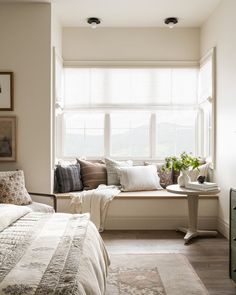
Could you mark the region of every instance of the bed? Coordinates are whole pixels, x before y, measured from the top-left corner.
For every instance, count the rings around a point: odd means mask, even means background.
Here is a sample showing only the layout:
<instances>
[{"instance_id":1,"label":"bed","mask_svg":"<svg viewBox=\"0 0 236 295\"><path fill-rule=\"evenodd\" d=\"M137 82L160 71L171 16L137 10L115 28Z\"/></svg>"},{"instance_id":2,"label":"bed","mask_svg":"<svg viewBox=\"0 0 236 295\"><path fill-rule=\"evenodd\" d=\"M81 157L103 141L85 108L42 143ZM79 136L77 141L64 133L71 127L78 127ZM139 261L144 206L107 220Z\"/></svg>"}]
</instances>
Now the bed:
<instances>
[{"instance_id":1,"label":"bed","mask_svg":"<svg viewBox=\"0 0 236 295\"><path fill-rule=\"evenodd\" d=\"M100 235L94 225L89 219L89 214L42 213L34 212L29 208L22 206L0 204L0 294L9 295L31 294L40 295L49 294L78 295L89 294L93 295L105 294L107 270L109 263L109 258Z\"/></svg>"}]
</instances>

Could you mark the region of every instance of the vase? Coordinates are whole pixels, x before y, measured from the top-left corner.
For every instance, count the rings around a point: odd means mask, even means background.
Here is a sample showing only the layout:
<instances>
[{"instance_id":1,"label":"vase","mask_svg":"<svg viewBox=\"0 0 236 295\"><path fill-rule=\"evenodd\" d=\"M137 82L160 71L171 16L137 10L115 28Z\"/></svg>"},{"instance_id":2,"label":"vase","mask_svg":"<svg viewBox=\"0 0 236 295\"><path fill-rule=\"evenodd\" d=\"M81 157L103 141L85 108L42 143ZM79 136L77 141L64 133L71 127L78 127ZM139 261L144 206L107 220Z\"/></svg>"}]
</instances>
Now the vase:
<instances>
[{"instance_id":1,"label":"vase","mask_svg":"<svg viewBox=\"0 0 236 295\"><path fill-rule=\"evenodd\" d=\"M188 170L182 170L181 169L180 174L177 181L179 186L181 187L185 187L187 183L191 182L190 181L190 178L188 174Z\"/></svg>"}]
</instances>

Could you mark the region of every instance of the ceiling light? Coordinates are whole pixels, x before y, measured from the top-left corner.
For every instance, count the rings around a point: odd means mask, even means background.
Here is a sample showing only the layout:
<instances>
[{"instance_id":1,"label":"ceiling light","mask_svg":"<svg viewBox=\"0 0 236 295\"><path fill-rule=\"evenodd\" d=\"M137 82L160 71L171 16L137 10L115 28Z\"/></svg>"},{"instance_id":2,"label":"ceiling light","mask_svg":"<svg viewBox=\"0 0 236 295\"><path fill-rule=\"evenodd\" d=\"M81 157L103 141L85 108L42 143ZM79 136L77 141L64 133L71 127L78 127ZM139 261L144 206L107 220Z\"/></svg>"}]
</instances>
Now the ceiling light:
<instances>
[{"instance_id":1,"label":"ceiling light","mask_svg":"<svg viewBox=\"0 0 236 295\"><path fill-rule=\"evenodd\" d=\"M165 19L164 22L171 30L178 22L178 18L174 17L169 17Z\"/></svg>"},{"instance_id":2,"label":"ceiling light","mask_svg":"<svg viewBox=\"0 0 236 295\"><path fill-rule=\"evenodd\" d=\"M91 28L95 29L97 26L98 25L101 23L100 19L95 17L91 17L87 19L87 21L91 26Z\"/></svg>"}]
</instances>

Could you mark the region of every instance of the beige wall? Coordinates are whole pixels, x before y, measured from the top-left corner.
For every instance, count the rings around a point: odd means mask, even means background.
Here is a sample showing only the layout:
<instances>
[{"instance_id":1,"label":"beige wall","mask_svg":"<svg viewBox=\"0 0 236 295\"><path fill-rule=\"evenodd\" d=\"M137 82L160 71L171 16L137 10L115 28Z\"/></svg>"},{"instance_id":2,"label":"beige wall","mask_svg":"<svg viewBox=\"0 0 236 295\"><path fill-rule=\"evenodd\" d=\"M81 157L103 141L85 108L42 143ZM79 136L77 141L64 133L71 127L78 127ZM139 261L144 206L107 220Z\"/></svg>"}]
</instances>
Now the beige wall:
<instances>
[{"instance_id":1,"label":"beige wall","mask_svg":"<svg viewBox=\"0 0 236 295\"><path fill-rule=\"evenodd\" d=\"M195 28L185 29L174 29L172 30L164 28L98 28L94 30L90 28L64 28L62 36L63 42L63 57L65 61L92 60L178 60L186 60L195 61L199 59L199 37L200 39L199 29Z\"/></svg>"},{"instance_id":2,"label":"beige wall","mask_svg":"<svg viewBox=\"0 0 236 295\"><path fill-rule=\"evenodd\" d=\"M5 70L14 72L14 112L1 112L1 115L16 115L18 124L17 133L17 163L0 163L0 170L5 170L18 168L22 168L25 172L27 188L31 191L41 191L48 192L51 188L51 154L50 150L51 128L50 114L51 110L50 100L51 96L51 10L50 4L24 4L0 4L0 65L1 71Z\"/></svg>"},{"instance_id":3,"label":"beige wall","mask_svg":"<svg viewBox=\"0 0 236 295\"><path fill-rule=\"evenodd\" d=\"M230 187L236 187L236 179L235 175L236 161L236 121L235 117L236 111L236 36L235 32L236 6L236 0L224 0L213 14L203 26L201 32L201 55L205 54L208 50L216 45L217 78L217 103L216 128L217 132L216 137L216 166L215 177L220 186L222 191L219 206L219 225L222 230L227 229L229 222L229 191Z\"/></svg>"}]
</instances>

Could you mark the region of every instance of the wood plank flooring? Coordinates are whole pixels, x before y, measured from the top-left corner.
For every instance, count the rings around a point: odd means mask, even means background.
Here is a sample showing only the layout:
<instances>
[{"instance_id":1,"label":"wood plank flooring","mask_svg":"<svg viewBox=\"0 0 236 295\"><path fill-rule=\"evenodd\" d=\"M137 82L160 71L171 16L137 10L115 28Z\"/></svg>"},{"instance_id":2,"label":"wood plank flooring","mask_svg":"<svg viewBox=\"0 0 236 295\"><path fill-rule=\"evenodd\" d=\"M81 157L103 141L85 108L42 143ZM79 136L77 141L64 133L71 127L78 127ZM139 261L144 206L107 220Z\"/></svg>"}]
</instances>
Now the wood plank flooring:
<instances>
[{"instance_id":1,"label":"wood plank flooring","mask_svg":"<svg viewBox=\"0 0 236 295\"><path fill-rule=\"evenodd\" d=\"M228 262L229 253L228 240L219 234L216 238L197 238L192 240L188 245L184 245L183 234L179 232L171 231L104 231L102 236L109 253L172 253L180 253L185 255L188 259L206 287L210 295L236 295L236 288L234 283L229 279Z\"/></svg>"}]
</instances>

